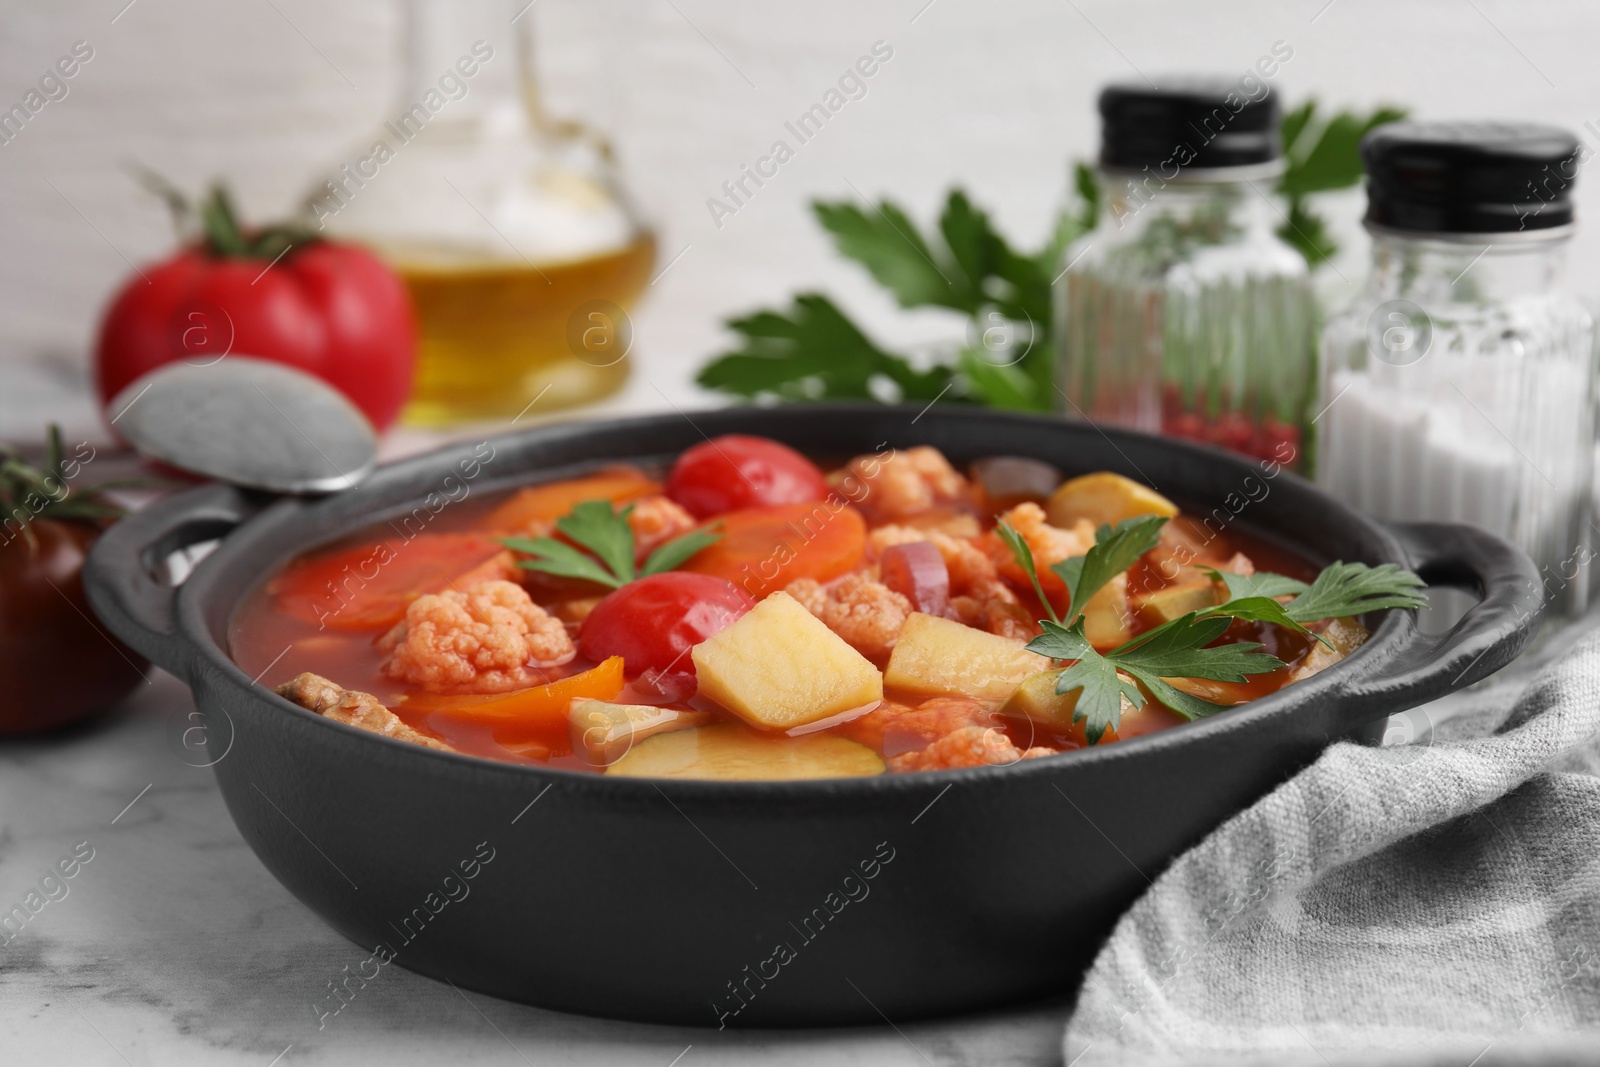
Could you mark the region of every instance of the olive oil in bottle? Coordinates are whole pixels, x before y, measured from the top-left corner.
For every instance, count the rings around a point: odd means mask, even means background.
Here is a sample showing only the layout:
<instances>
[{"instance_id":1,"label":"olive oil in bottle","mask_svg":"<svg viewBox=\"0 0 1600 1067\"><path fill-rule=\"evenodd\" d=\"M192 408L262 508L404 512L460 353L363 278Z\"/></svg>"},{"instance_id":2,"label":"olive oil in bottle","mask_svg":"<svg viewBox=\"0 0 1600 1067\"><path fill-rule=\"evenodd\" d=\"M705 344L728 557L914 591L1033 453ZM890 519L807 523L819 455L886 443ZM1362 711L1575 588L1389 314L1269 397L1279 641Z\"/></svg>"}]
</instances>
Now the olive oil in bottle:
<instances>
[{"instance_id":1,"label":"olive oil in bottle","mask_svg":"<svg viewBox=\"0 0 1600 1067\"><path fill-rule=\"evenodd\" d=\"M554 120L543 111L530 67L533 13L507 0L408 0L407 86L375 137L310 194L308 208L328 233L368 244L402 275L410 290L418 319L418 362L412 399L401 418L411 425L435 427L540 414L597 400L622 386L634 357L628 309L647 286L656 257L655 236L640 222L621 186L610 144L580 123Z\"/></svg>"},{"instance_id":2,"label":"olive oil in bottle","mask_svg":"<svg viewBox=\"0 0 1600 1067\"><path fill-rule=\"evenodd\" d=\"M472 261L397 252L391 258L409 287L418 317L418 362L413 397L404 417L412 425L441 425L455 422L513 418L537 400L539 412L587 403L616 391L627 378L632 335L625 313L647 284L655 258L655 239L646 231L621 248L574 260L535 265L501 259Z\"/></svg>"}]
</instances>

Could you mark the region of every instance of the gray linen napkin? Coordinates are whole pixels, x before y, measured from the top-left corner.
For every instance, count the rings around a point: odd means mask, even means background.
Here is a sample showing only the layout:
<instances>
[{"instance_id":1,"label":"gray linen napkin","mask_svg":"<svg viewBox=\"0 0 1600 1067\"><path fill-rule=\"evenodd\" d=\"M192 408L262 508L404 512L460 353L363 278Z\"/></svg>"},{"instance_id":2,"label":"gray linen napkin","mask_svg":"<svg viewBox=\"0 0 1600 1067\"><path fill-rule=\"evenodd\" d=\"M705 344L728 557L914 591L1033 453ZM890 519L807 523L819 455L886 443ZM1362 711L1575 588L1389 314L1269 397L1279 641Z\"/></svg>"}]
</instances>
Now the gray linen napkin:
<instances>
[{"instance_id":1,"label":"gray linen napkin","mask_svg":"<svg viewBox=\"0 0 1600 1067\"><path fill-rule=\"evenodd\" d=\"M1202 1063L1471 1065L1600 1062L1600 763L1592 743L1600 734L1600 615L1589 616L1486 684L1428 709L1440 725L1426 742L1378 748L1342 743L1177 860L1122 919L1086 977L1064 1038L1068 1065Z\"/></svg>"}]
</instances>

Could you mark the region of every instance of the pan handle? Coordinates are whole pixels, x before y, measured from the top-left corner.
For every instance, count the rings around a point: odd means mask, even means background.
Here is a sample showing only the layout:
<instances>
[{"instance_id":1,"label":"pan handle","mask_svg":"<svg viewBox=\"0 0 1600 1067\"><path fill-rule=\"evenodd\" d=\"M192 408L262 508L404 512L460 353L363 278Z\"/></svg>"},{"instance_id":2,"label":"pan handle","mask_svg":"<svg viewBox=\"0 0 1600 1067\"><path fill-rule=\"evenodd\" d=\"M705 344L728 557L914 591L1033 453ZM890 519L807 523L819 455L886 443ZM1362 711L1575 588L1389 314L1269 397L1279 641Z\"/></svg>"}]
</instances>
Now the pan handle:
<instances>
[{"instance_id":1,"label":"pan handle","mask_svg":"<svg viewBox=\"0 0 1600 1067\"><path fill-rule=\"evenodd\" d=\"M1413 569L1432 586L1455 588L1477 593L1482 597L1448 632L1427 635L1417 630L1415 616L1408 613L1402 622L1412 630L1396 655L1372 673L1356 681L1350 690L1357 706L1400 712L1478 682L1514 660L1534 636L1544 608L1539 573L1529 556L1502 538L1471 526L1452 523L1384 524L1404 548Z\"/></svg>"},{"instance_id":2,"label":"pan handle","mask_svg":"<svg viewBox=\"0 0 1600 1067\"><path fill-rule=\"evenodd\" d=\"M122 640L151 661L188 682L191 657L177 631L175 610L178 588L161 577L164 562L173 552L225 536L276 497L213 483L192 489L140 510L116 523L96 540L84 566L84 584L92 611Z\"/></svg>"}]
</instances>

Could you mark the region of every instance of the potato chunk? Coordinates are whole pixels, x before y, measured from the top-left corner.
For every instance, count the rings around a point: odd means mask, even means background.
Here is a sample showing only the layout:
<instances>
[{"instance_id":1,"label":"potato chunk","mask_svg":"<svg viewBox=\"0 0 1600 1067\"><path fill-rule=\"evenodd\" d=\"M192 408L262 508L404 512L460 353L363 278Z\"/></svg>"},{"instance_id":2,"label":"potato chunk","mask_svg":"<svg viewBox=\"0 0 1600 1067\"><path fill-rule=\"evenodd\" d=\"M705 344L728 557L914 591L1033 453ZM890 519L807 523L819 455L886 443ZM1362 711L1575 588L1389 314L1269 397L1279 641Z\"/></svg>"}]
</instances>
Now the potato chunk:
<instances>
[{"instance_id":1,"label":"potato chunk","mask_svg":"<svg viewBox=\"0 0 1600 1067\"><path fill-rule=\"evenodd\" d=\"M777 591L722 631L692 649L700 693L759 728L787 730L878 702L883 696L883 679L875 666L787 593Z\"/></svg>"},{"instance_id":2,"label":"potato chunk","mask_svg":"<svg viewBox=\"0 0 1600 1067\"><path fill-rule=\"evenodd\" d=\"M796 737L761 734L736 724L719 724L658 735L639 744L606 769L607 776L734 780L784 780L871 776L884 772L884 761L867 746L840 737L817 733Z\"/></svg>"},{"instance_id":3,"label":"potato chunk","mask_svg":"<svg viewBox=\"0 0 1600 1067\"><path fill-rule=\"evenodd\" d=\"M1096 526L1114 524L1129 518L1145 515L1158 515L1170 518L1178 514L1177 506L1152 489L1113 472L1102 471L1080 476L1064 483L1051 495L1046 506L1047 521L1054 526L1068 528L1081 519L1086 519Z\"/></svg>"},{"instance_id":4,"label":"potato chunk","mask_svg":"<svg viewBox=\"0 0 1600 1067\"><path fill-rule=\"evenodd\" d=\"M936 694L959 694L983 700L1004 700L1025 677L1048 666L1047 658L1025 650L1024 642L981 631L954 621L916 612L908 617L892 654L883 681L889 687L917 693Z\"/></svg>"}]
</instances>

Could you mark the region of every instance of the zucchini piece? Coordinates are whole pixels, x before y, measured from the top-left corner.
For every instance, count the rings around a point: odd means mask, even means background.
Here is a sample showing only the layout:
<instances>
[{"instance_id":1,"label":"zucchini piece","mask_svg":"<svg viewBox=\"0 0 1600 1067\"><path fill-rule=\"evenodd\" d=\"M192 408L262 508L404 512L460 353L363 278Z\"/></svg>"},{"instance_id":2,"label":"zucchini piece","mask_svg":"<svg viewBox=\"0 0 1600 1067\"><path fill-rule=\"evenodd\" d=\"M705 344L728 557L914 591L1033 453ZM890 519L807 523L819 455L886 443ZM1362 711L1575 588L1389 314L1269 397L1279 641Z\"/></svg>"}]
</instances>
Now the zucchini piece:
<instances>
[{"instance_id":1,"label":"zucchini piece","mask_svg":"<svg viewBox=\"0 0 1600 1067\"><path fill-rule=\"evenodd\" d=\"M1178 514L1177 506L1153 489L1113 472L1101 471L1080 476L1063 483L1050 497L1045 507L1047 520L1053 527L1070 528L1083 518L1097 526L1113 525L1125 519L1146 515L1159 515L1170 518Z\"/></svg>"},{"instance_id":2,"label":"zucchini piece","mask_svg":"<svg viewBox=\"0 0 1600 1067\"><path fill-rule=\"evenodd\" d=\"M1049 664L1046 658L1025 650L1024 642L978 630L955 621L916 612L906 619L882 680L888 687L915 693L936 695L959 694L982 700L1004 700L1024 678Z\"/></svg>"},{"instance_id":3,"label":"zucchini piece","mask_svg":"<svg viewBox=\"0 0 1600 1067\"><path fill-rule=\"evenodd\" d=\"M790 780L871 776L884 773L884 761L872 750L856 742L826 734L809 734L796 737L762 733L738 724L725 723L660 734L638 744L606 769L607 776L712 780Z\"/></svg>"}]
</instances>

